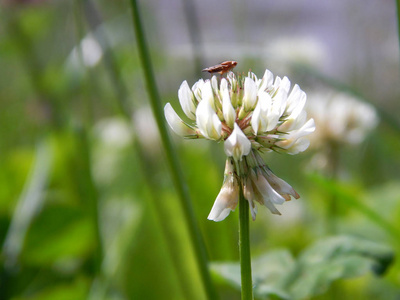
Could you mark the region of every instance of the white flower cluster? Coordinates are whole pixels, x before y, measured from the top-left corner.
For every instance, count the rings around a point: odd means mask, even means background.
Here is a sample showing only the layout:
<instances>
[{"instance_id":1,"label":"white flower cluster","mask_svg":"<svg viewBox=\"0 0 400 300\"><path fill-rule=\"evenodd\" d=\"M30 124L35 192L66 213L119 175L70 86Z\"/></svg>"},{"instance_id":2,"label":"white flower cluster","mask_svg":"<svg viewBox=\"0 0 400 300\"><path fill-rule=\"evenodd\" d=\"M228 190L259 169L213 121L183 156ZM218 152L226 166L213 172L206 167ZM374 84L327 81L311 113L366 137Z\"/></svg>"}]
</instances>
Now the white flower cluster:
<instances>
[{"instance_id":1,"label":"white flower cluster","mask_svg":"<svg viewBox=\"0 0 400 300\"><path fill-rule=\"evenodd\" d=\"M215 221L223 220L237 205L239 189L241 185L245 197L249 202L253 219L255 219L256 211L254 200L268 207L272 213L280 214L273 204L280 204L290 199L290 195L296 198L300 197L289 184L275 176L262 160L258 152L273 151L291 154L296 154L307 149L310 141L304 137L314 131L315 127L313 119L308 120L304 107L306 100L306 95L297 84L290 90L291 83L287 77L274 79L270 71L266 70L262 79L258 79L255 74L249 72L247 76L239 75L229 72L226 77L219 80L215 75L209 80L200 79L190 88L187 82L183 82L178 92L179 101L186 116L194 122L190 124L180 118L168 102L165 107L165 115L169 125L175 133L186 138L204 138L217 141L224 141L224 150L228 157L226 167L224 184L208 218Z\"/></svg>"},{"instance_id":2,"label":"white flower cluster","mask_svg":"<svg viewBox=\"0 0 400 300\"><path fill-rule=\"evenodd\" d=\"M315 120L319 130L312 136L313 146L330 145L331 143L344 144L359 144L364 140L367 134L377 126L378 122L378 116L376 111L373 106L357 99L347 94L328 91L314 94L312 98L315 99L308 107L308 112Z\"/></svg>"}]
</instances>

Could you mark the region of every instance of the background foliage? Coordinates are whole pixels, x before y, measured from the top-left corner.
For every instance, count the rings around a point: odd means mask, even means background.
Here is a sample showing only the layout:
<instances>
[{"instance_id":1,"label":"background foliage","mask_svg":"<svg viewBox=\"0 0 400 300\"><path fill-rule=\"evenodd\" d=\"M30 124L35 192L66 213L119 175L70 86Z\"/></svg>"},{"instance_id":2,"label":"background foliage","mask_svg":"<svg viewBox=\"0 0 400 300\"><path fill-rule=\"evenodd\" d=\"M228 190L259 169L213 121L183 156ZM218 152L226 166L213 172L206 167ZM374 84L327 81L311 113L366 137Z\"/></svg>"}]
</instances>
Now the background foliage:
<instances>
[{"instance_id":1,"label":"background foliage","mask_svg":"<svg viewBox=\"0 0 400 300\"><path fill-rule=\"evenodd\" d=\"M133 30L130 3L126 1L76 0L72 1L8 0L0 5L0 226L1 255L0 299L204 299L205 295L183 211L174 188L149 104ZM261 77L266 67L279 76L286 75L311 97L340 91L372 104L378 112L380 123L358 145L338 144L334 172L315 163L322 149L312 148L295 157L272 153L264 156L271 169L299 192L301 199L287 203L282 208L282 216L275 216L260 207L256 222L251 222L251 238L256 296L261 299L304 299L397 299L400 295L400 264L394 258L400 254L400 177L399 62L395 3L391 1L263 1L140 1L142 17L161 99L178 107L177 90L184 79L191 85L200 77L209 78L200 70L221 61L233 59L239 62L236 71L246 72L250 69ZM214 223L206 219L223 180L224 155L222 146L204 141L185 141L172 136L210 260L213 280L221 299L241 299L237 287L237 211L222 222Z\"/></svg>"}]
</instances>

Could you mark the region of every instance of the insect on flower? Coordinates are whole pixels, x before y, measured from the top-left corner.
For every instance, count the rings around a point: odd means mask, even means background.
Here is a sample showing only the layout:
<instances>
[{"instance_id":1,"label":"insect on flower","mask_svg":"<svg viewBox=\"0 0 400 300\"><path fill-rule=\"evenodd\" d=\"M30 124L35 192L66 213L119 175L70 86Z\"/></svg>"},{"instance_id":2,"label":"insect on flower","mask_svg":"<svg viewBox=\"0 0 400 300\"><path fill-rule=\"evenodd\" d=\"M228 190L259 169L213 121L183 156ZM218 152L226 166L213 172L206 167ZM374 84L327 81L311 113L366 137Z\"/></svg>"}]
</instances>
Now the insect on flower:
<instances>
[{"instance_id":1,"label":"insect on flower","mask_svg":"<svg viewBox=\"0 0 400 300\"><path fill-rule=\"evenodd\" d=\"M237 62L235 61L225 61L221 63L220 64L209 67L202 70L202 72L209 72L210 74L214 73L218 73L222 76L225 72L226 73L232 69L237 65Z\"/></svg>"}]
</instances>

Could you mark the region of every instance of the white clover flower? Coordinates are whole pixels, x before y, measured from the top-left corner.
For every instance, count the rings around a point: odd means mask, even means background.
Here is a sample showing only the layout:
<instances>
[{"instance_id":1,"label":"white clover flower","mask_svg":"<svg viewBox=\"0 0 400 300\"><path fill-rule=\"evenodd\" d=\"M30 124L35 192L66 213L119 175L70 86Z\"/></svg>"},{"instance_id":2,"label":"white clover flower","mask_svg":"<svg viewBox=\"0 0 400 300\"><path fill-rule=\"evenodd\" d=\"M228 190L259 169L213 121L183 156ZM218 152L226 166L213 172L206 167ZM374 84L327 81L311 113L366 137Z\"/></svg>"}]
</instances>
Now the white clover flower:
<instances>
[{"instance_id":1,"label":"white clover flower","mask_svg":"<svg viewBox=\"0 0 400 300\"><path fill-rule=\"evenodd\" d=\"M316 148L322 145L329 145L333 143L340 144L350 144L354 145L360 143L365 139L366 135L376 127L378 123L378 117L376 112L372 105L360 101L349 95L343 93L325 92L323 93L316 93L312 98L314 99L307 108L308 113L313 116L318 127L318 131L313 136L313 144Z\"/></svg>"},{"instance_id":2,"label":"white clover flower","mask_svg":"<svg viewBox=\"0 0 400 300\"><path fill-rule=\"evenodd\" d=\"M306 136L315 130L314 119L308 119L304 107L306 100L306 95L297 84L290 90L291 83L287 77L274 79L270 71L266 69L263 78L259 79L250 71L247 76L240 74L236 75L232 72L227 72L227 77L220 80L215 75L209 80L201 79L190 88L185 80L178 91L179 101L185 114L191 122L185 122L178 116L169 103L165 107L165 115L168 123L174 132L185 138L204 138L224 143L224 150L228 157L226 164L224 184L207 219L218 221L223 220L237 205L241 185L244 197L248 200L252 217L255 220L257 210L255 202L265 205L273 214L280 214L274 205L284 203L293 197L297 199L299 196L291 186L273 174L263 161L259 152L275 151L281 153L296 154L307 149L309 142Z\"/></svg>"}]
</instances>

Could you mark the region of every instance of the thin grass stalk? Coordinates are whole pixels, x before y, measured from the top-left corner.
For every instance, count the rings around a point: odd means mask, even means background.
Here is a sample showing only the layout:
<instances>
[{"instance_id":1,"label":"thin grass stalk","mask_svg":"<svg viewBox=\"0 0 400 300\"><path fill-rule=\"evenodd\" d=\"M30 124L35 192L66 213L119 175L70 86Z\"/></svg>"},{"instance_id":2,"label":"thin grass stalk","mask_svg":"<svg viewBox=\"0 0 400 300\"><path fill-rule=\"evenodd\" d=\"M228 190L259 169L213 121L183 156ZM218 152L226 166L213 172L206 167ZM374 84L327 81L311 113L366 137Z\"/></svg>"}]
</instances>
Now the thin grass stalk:
<instances>
[{"instance_id":1,"label":"thin grass stalk","mask_svg":"<svg viewBox=\"0 0 400 300\"><path fill-rule=\"evenodd\" d=\"M27 72L31 80L33 88L38 97L46 107L50 108L51 113L51 121L50 125L52 130L59 131L69 130L66 120L67 118L60 104L60 99L55 99L44 83L42 71L44 67L41 65L39 60L34 51L33 42L30 36L24 32L15 16L11 16L10 26L11 28L10 32L16 37L17 44L20 48ZM94 265L94 273L96 274L100 272L102 261L103 253L102 249L101 236L98 219L97 192L93 183L90 171L90 162L89 155L90 151L85 134L83 135L74 133L74 137L79 144L81 153L79 158L83 158L83 167L84 173L82 177L88 185L84 188L87 192L86 198L88 201L89 210L94 224L96 249L93 263Z\"/></svg>"},{"instance_id":2,"label":"thin grass stalk","mask_svg":"<svg viewBox=\"0 0 400 300\"><path fill-rule=\"evenodd\" d=\"M197 262L206 292L209 299L216 299L217 295L210 276L207 259L205 246L198 226L196 222L195 216L191 202L187 186L186 186L182 171L179 165L177 155L174 149L166 127L162 105L158 92L151 62L150 56L144 34L138 5L136 0L130 1L132 11L133 25L136 37L137 45L144 75L151 106L157 123L161 138L162 143L166 154L168 164L170 168L172 178L180 200L183 210L187 227L190 234L191 241L194 249Z\"/></svg>"},{"instance_id":3,"label":"thin grass stalk","mask_svg":"<svg viewBox=\"0 0 400 300\"><path fill-rule=\"evenodd\" d=\"M104 33L98 32L101 36L100 37L101 41L100 45L104 53L104 57L106 68L111 80L113 86L116 92L119 105L119 112L131 123L131 112L127 105L128 101L128 92L123 82L113 54L109 49L107 42L107 39ZM163 234L167 241L174 240L175 234L169 227L169 217L163 210L162 205L159 205L159 195L155 193L154 189L150 188L150 194L151 198L154 203L153 207L155 208L157 216L160 221ZM184 294L188 296L192 293L186 289L191 285L184 283L191 279L185 273L180 271L182 268L182 262L179 258L179 250L174 243L167 242L169 252L180 280L180 286L183 290ZM139 158L141 165L141 169L147 182L149 187L157 186L157 182L154 181L151 172L151 163L145 154L145 151L139 143L135 143L135 151ZM93 31L101 22L101 16L96 10L93 3L91 1L85 0L85 10L90 25ZM199 247L193 241L193 235L190 231L190 226L187 226L189 230L192 247L198 252ZM132 134L135 141L139 141L138 135L135 128L132 127ZM203 278L202 270L199 268L201 277ZM213 295L211 299L217 299ZM197 254L196 256L196 260L198 263ZM184 206L182 210L186 211ZM164 128L164 136L165 134L165 126ZM187 218L184 219L187 223ZM200 233L199 229L196 230Z\"/></svg>"},{"instance_id":4,"label":"thin grass stalk","mask_svg":"<svg viewBox=\"0 0 400 300\"><path fill-rule=\"evenodd\" d=\"M399 59L400 57L400 0L396 0L396 4L397 18L397 32L398 36L399 50Z\"/></svg>"},{"instance_id":5,"label":"thin grass stalk","mask_svg":"<svg viewBox=\"0 0 400 300\"><path fill-rule=\"evenodd\" d=\"M241 282L241 300L252 300L253 298L252 276L251 263L250 245L249 222L249 204L244 197L242 188L240 188L239 211L239 250L240 260Z\"/></svg>"}]
</instances>

